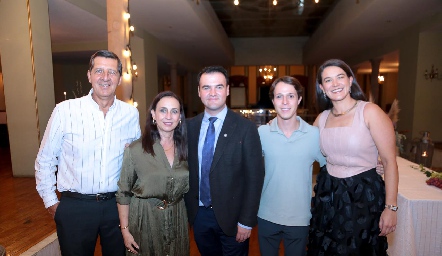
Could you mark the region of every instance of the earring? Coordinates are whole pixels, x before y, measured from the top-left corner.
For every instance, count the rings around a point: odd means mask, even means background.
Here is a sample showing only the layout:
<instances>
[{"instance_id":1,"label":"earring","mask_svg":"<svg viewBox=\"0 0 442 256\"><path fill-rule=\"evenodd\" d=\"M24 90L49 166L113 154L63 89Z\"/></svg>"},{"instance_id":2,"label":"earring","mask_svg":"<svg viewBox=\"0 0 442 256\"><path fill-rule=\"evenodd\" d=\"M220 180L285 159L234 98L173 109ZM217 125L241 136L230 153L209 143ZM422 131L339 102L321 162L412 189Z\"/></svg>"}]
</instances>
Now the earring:
<instances>
[{"instance_id":1,"label":"earring","mask_svg":"<svg viewBox=\"0 0 442 256\"><path fill-rule=\"evenodd\" d=\"M155 125L156 127L157 123L156 125L156 121L157 120L153 119L153 125Z\"/></svg>"},{"instance_id":2,"label":"earring","mask_svg":"<svg viewBox=\"0 0 442 256\"><path fill-rule=\"evenodd\" d=\"M324 99L327 99L327 96L324 90L323 93Z\"/></svg>"},{"instance_id":3,"label":"earring","mask_svg":"<svg viewBox=\"0 0 442 256\"><path fill-rule=\"evenodd\" d=\"M182 122L181 121L180 119L179 121L179 126L180 126Z\"/></svg>"}]
</instances>

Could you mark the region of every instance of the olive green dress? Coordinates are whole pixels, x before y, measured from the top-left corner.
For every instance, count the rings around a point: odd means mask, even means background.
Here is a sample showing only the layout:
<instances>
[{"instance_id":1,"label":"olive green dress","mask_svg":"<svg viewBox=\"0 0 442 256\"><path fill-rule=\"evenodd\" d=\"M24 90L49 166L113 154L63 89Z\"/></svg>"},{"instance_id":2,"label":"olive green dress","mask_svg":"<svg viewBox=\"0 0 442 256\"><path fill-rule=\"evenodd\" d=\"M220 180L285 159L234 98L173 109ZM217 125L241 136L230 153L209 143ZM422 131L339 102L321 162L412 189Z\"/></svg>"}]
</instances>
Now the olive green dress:
<instances>
[{"instance_id":1,"label":"olive green dress","mask_svg":"<svg viewBox=\"0 0 442 256\"><path fill-rule=\"evenodd\" d=\"M153 146L155 157L150 154L143 152L141 140L136 140L125 150L120 179L118 183L117 202L123 205L129 205L129 230L140 248L139 255L189 255L189 240L187 215L183 198L183 194L189 190L189 175L187 161L179 162L176 152L172 168L170 165L162 147L157 141ZM175 203L166 207L162 200ZM129 251L126 255L133 255Z\"/></svg>"}]
</instances>

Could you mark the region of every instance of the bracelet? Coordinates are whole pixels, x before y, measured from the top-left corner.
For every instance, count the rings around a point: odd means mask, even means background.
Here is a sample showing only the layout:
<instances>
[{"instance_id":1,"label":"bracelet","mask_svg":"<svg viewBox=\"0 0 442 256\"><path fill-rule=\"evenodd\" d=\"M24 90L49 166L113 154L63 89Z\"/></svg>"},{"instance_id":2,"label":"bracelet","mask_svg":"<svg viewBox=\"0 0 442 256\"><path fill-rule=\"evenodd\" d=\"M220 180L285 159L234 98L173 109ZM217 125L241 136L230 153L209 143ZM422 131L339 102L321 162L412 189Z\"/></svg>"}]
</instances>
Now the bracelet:
<instances>
[{"instance_id":1,"label":"bracelet","mask_svg":"<svg viewBox=\"0 0 442 256\"><path fill-rule=\"evenodd\" d=\"M123 230L128 228L130 226L128 225L124 227L121 227L121 225L119 225L120 229Z\"/></svg>"},{"instance_id":2,"label":"bracelet","mask_svg":"<svg viewBox=\"0 0 442 256\"><path fill-rule=\"evenodd\" d=\"M387 208L395 212L398 210L398 206L392 205L385 205L385 208Z\"/></svg>"}]
</instances>

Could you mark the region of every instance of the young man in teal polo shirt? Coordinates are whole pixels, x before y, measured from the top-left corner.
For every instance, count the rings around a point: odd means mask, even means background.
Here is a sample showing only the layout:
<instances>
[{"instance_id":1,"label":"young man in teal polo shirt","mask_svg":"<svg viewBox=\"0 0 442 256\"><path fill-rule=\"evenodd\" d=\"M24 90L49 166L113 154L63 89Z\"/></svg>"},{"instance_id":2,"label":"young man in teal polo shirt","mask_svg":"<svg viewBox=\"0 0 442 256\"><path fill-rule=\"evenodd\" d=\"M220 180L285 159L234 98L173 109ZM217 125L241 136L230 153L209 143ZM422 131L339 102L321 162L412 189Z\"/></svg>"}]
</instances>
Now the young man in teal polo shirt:
<instances>
[{"instance_id":1,"label":"young man in teal polo shirt","mask_svg":"<svg viewBox=\"0 0 442 256\"><path fill-rule=\"evenodd\" d=\"M319 129L310 125L296 115L298 106L302 99L302 86L296 78L285 76L275 80L270 89L269 95L274 105L277 115L270 125L263 125L258 128L265 162L265 177L258 215L258 233L260 250L262 255L278 255L280 243L283 239L285 255L305 255L308 235L309 224L311 216L310 209L312 193L312 166L316 160L322 167L325 163L325 159L320 150L319 141Z\"/></svg>"}]
</instances>

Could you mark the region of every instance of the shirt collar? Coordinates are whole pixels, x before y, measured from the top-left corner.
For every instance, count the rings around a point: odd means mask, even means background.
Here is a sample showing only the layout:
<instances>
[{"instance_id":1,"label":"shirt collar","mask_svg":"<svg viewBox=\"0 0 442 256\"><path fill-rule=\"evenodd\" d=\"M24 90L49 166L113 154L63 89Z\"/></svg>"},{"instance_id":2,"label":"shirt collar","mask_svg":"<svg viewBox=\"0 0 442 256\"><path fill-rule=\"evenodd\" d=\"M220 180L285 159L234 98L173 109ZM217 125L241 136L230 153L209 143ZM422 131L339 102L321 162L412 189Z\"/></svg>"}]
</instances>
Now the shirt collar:
<instances>
[{"instance_id":1,"label":"shirt collar","mask_svg":"<svg viewBox=\"0 0 442 256\"><path fill-rule=\"evenodd\" d=\"M307 128L306 123L301 117L297 116L296 117L296 118L299 122L299 126L297 130L295 130L295 132L299 132L306 133L307 132ZM274 118L271 124L270 125L270 131L274 132L278 132L282 133L282 132L278 126L277 123L277 118Z\"/></svg>"},{"instance_id":2,"label":"shirt collar","mask_svg":"<svg viewBox=\"0 0 442 256\"><path fill-rule=\"evenodd\" d=\"M216 117L222 121L226 118L228 108L227 107L226 105L225 108L221 111L214 117ZM210 115L205 111L204 110L204 114L203 121L208 121L210 117L213 117Z\"/></svg>"},{"instance_id":3,"label":"shirt collar","mask_svg":"<svg viewBox=\"0 0 442 256\"><path fill-rule=\"evenodd\" d=\"M100 109L98 103L96 102L95 101L92 97L93 92L93 88L92 87L90 91L89 91L88 95L84 96L88 98L90 103L98 110ZM116 96L114 96L114 100L112 104L109 109L110 110L114 108L115 108L117 99L116 100Z\"/></svg>"}]
</instances>

